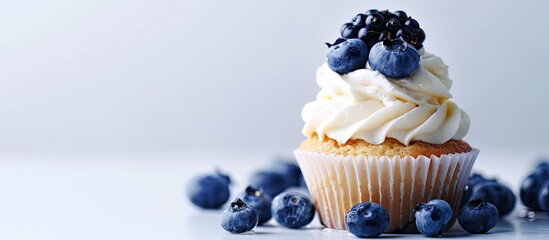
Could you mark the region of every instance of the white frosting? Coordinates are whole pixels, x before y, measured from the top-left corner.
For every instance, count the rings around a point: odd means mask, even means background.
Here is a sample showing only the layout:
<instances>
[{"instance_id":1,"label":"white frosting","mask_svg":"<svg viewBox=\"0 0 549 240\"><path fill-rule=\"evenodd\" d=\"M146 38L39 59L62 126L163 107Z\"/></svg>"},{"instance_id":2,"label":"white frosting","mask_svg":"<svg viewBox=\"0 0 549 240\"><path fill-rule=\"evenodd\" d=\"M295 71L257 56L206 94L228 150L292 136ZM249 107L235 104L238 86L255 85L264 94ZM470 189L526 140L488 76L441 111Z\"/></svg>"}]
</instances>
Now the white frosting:
<instances>
[{"instance_id":1,"label":"white frosting","mask_svg":"<svg viewBox=\"0 0 549 240\"><path fill-rule=\"evenodd\" d=\"M448 66L443 63L442 59L432 54L422 52L419 68L410 77L393 82L378 72L370 69L359 69L345 75L340 75L332 71L326 63L317 70L317 83L322 88L318 94L316 100L305 105L302 111L302 117L306 124L301 132L308 137L316 135L322 139L327 136L342 144L351 139L360 139L373 144L380 144L387 138L393 138L406 145L413 141L421 141L434 144L441 144L451 139L462 139L468 131L470 123L468 115L449 99L453 96L449 93L452 83L448 76Z\"/></svg>"}]
</instances>

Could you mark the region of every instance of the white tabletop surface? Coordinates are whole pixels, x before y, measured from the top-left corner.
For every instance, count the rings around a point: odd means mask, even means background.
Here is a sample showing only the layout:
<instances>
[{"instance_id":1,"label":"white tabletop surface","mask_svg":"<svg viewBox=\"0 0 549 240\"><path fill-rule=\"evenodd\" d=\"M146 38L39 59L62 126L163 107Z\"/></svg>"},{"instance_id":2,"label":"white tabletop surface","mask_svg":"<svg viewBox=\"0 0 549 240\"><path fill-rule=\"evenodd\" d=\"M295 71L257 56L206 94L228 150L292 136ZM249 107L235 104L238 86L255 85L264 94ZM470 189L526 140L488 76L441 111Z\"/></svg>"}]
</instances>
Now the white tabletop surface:
<instances>
[{"instance_id":1,"label":"white tabletop surface","mask_svg":"<svg viewBox=\"0 0 549 240\"><path fill-rule=\"evenodd\" d=\"M257 227L253 233L234 235L223 231L219 224L221 210L204 211L192 206L183 193L186 181L195 174L210 171L218 166L231 175L235 182L231 188L233 196L246 185L246 179L254 170L266 165L272 156L264 154L220 155L163 155L159 154L139 155L44 155L2 154L0 158L0 239L53 239L57 240L90 239L114 240L129 239L270 239L354 239L347 233L323 229L316 218L306 229L290 230L277 226L272 219L266 227ZM518 217L523 207L519 204L516 211L502 220L489 234L476 235L466 234L457 224L445 237L492 239L549 239L549 220L546 213L539 213L535 220ZM520 180L526 176L531 165L528 161L539 153L488 151L482 151L475 166L489 176L497 176L517 193ZM418 234L385 234L381 236L396 238L424 238Z\"/></svg>"}]
</instances>

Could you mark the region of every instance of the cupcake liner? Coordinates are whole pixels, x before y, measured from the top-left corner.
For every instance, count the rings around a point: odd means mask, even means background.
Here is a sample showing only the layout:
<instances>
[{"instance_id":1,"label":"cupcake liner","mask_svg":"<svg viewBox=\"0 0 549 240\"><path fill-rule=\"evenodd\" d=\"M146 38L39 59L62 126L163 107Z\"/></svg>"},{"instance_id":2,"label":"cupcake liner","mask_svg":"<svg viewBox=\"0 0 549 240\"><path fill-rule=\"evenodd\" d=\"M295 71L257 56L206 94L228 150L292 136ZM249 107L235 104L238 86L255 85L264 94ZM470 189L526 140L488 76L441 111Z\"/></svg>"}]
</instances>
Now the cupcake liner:
<instances>
[{"instance_id":1,"label":"cupcake liner","mask_svg":"<svg viewBox=\"0 0 549 240\"><path fill-rule=\"evenodd\" d=\"M346 156L311 152L297 149L294 153L302 170L306 182L318 212L321 223L328 228L346 230L344 218L348 210L356 204L369 201L380 204L389 212L390 222L386 232L416 231L414 221L413 210L416 205L437 198L443 199L451 205L454 212L451 224L455 222L464 188L479 150L474 149L466 153L450 154L430 157L420 156L415 158L411 156L377 157L353 156Z\"/></svg>"}]
</instances>

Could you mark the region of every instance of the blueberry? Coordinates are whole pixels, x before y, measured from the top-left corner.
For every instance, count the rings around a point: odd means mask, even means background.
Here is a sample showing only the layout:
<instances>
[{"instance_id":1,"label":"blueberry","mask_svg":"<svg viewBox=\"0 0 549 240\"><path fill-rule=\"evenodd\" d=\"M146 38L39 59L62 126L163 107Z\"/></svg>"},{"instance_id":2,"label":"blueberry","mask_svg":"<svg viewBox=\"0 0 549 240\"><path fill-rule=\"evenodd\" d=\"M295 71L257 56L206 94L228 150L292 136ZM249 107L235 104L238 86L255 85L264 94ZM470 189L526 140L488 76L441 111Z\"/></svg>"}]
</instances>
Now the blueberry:
<instances>
[{"instance_id":1,"label":"blueberry","mask_svg":"<svg viewBox=\"0 0 549 240\"><path fill-rule=\"evenodd\" d=\"M443 230L446 226L452 217L452 209L448 203L443 200L439 199L433 199L431 201L417 205L414 209L414 213L416 220L416 225L419 231L426 236L431 237L435 237L441 235Z\"/></svg>"},{"instance_id":2,"label":"blueberry","mask_svg":"<svg viewBox=\"0 0 549 240\"><path fill-rule=\"evenodd\" d=\"M542 175L549 175L549 162L547 161L541 161L536 165L535 169L535 173L536 172Z\"/></svg>"},{"instance_id":3,"label":"blueberry","mask_svg":"<svg viewBox=\"0 0 549 240\"><path fill-rule=\"evenodd\" d=\"M374 13L366 17L365 21L365 25L370 28L373 29L382 29L384 26L384 20L383 16L379 13Z\"/></svg>"},{"instance_id":4,"label":"blueberry","mask_svg":"<svg viewBox=\"0 0 549 240\"><path fill-rule=\"evenodd\" d=\"M473 189L473 192L471 198L474 199L482 199L495 205L501 217L509 213L514 209L516 198L511 190L506 186L496 182L485 181L476 185Z\"/></svg>"},{"instance_id":5,"label":"blueberry","mask_svg":"<svg viewBox=\"0 0 549 240\"><path fill-rule=\"evenodd\" d=\"M363 14L357 14L357 16L355 16L352 20L353 25L359 27L361 27L365 25L365 21L367 17L367 15Z\"/></svg>"},{"instance_id":6,"label":"blueberry","mask_svg":"<svg viewBox=\"0 0 549 240\"><path fill-rule=\"evenodd\" d=\"M192 203L199 207L206 209L215 209L221 207L229 199L230 191L229 189L230 179L228 176L224 175L219 172L208 175L203 175L197 176L193 178L188 182L186 190L187 195Z\"/></svg>"},{"instance_id":7,"label":"blueberry","mask_svg":"<svg viewBox=\"0 0 549 240\"><path fill-rule=\"evenodd\" d=\"M420 55L416 49L411 45L407 43L401 38L394 40L385 40L376 44L371 48L368 61L371 68L390 78L403 78L412 74L419 66Z\"/></svg>"},{"instance_id":8,"label":"blueberry","mask_svg":"<svg viewBox=\"0 0 549 240\"><path fill-rule=\"evenodd\" d=\"M520 191L520 198L523 204L533 210L538 211L542 209L538 204L538 194L540 189L542 185L549 177L536 172L529 175L522 183Z\"/></svg>"},{"instance_id":9,"label":"blueberry","mask_svg":"<svg viewBox=\"0 0 549 240\"><path fill-rule=\"evenodd\" d=\"M366 42L367 47L370 48L374 45L379 41L380 33L375 31L371 31L369 28L365 27L363 28L361 28L358 33L358 38L360 38L365 44Z\"/></svg>"},{"instance_id":10,"label":"blueberry","mask_svg":"<svg viewBox=\"0 0 549 240\"><path fill-rule=\"evenodd\" d=\"M375 9L371 9L367 11L366 10L365 15L372 15L374 13L379 13L379 10Z\"/></svg>"},{"instance_id":11,"label":"blueberry","mask_svg":"<svg viewBox=\"0 0 549 240\"><path fill-rule=\"evenodd\" d=\"M407 14L403 11L402 10L398 10L393 13L401 23L405 23L405 22L408 18Z\"/></svg>"},{"instance_id":12,"label":"blueberry","mask_svg":"<svg viewBox=\"0 0 549 240\"><path fill-rule=\"evenodd\" d=\"M470 233L485 233L494 227L498 224L499 214L497 208L492 204L483 200L479 199L473 199L461 209L458 218L459 223L463 229Z\"/></svg>"},{"instance_id":13,"label":"blueberry","mask_svg":"<svg viewBox=\"0 0 549 240\"><path fill-rule=\"evenodd\" d=\"M385 29L390 32L396 32L401 26L401 25L397 18L390 18L392 19L388 19L385 24Z\"/></svg>"},{"instance_id":14,"label":"blueberry","mask_svg":"<svg viewBox=\"0 0 549 240\"><path fill-rule=\"evenodd\" d=\"M346 39L348 39L357 38L357 34L360 27L358 27L353 25L349 25L344 28L342 26L341 36Z\"/></svg>"},{"instance_id":15,"label":"blueberry","mask_svg":"<svg viewBox=\"0 0 549 240\"><path fill-rule=\"evenodd\" d=\"M414 19L410 18L409 18L404 22L404 26L405 26L412 30L414 33L420 29L419 23Z\"/></svg>"},{"instance_id":16,"label":"blueberry","mask_svg":"<svg viewBox=\"0 0 549 240\"><path fill-rule=\"evenodd\" d=\"M271 197L263 193L262 191L251 186L248 186L243 193L241 193L239 197L250 207L254 208L257 212L259 217L258 226L270 220L272 216L271 211L271 201L272 201Z\"/></svg>"},{"instance_id":17,"label":"blueberry","mask_svg":"<svg viewBox=\"0 0 549 240\"><path fill-rule=\"evenodd\" d=\"M314 217L315 212L315 208L312 202L309 197L304 194L298 192L291 191L280 194L273 199L272 206L271 211L272 209L273 218L281 225L288 228L299 228L304 226L310 223Z\"/></svg>"},{"instance_id":18,"label":"blueberry","mask_svg":"<svg viewBox=\"0 0 549 240\"><path fill-rule=\"evenodd\" d=\"M253 208L249 207L246 203L239 198L237 198L232 202L231 202L229 207L226 208L222 215L221 220L221 224L222 228L231 233L241 233L249 231L256 227L258 223L258 215L257 211Z\"/></svg>"},{"instance_id":19,"label":"blueberry","mask_svg":"<svg viewBox=\"0 0 549 240\"><path fill-rule=\"evenodd\" d=\"M542 185L541 186L538 192L538 205L541 210L549 212L549 179L546 179Z\"/></svg>"},{"instance_id":20,"label":"blueberry","mask_svg":"<svg viewBox=\"0 0 549 240\"><path fill-rule=\"evenodd\" d=\"M402 37L406 42L411 42L411 41L414 36L412 32L406 27L401 27L396 33L396 38Z\"/></svg>"},{"instance_id":21,"label":"blueberry","mask_svg":"<svg viewBox=\"0 0 549 240\"><path fill-rule=\"evenodd\" d=\"M346 31L348 27L353 26L353 24L351 23L346 23L342 25L340 30L340 34L343 36L345 31Z\"/></svg>"},{"instance_id":22,"label":"blueberry","mask_svg":"<svg viewBox=\"0 0 549 240\"><path fill-rule=\"evenodd\" d=\"M288 187L295 187L299 186L299 182L302 175L301 169L300 168L295 162L295 160L285 160L281 159L274 162L271 167L273 171L277 172L283 175L284 178L287 184L285 185Z\"/></svg>"},{"instance_id":23,"label":"blueberry","mask_svg":"<svg viewBox=\"0 0 549 240\"><path fill-rule=\"evenodd\" d=\"M497 180L495 179L488 179L484 178L481 174L477 173L472 173L469 177L463 195L461 204L462 206L468 203L471 199L474 187L479 184L485 182L489 181L490 182L497 182Z\"/></svg>"},{"instance_id":24,"label":"blueberry","mask_svg":"<svg viewBox=\"0 0 549 240\"><path fill-rule=\"evenodd\" d=\"M273 171L259 171L251 176L249 185L253 186L254 188L261 189L263 192L271 197L273 197L282 192L286 189L286 181L283 175L277 172Z\"/></svg>"},{"instance_id":25,"label":"blueberry","mask_svg":"<svg viewBox=\"0 0 549 240\"><path fill-rule=\"evenodd\" d=\"M381 206L377 204L370 202L365 202L353 206L345 216L345 221L348 231L354 235L358 237L365 238L376 237L382 234L386 229L389 223L389 216L387 211Z\"/></svg>"},{"instance_id":26,"label":"blueberry","mask_svg":"<svg viewBox=\"0 0 549 240\"><path fill-rule=\"evenodd\" d=\"M422 29L419 29L415 34L411 41L412 45L417 49L421 49L423 47L423 43L425 39L426 38L425 33Z\"/></svg>"},{"instance_id":27,"label":"blueberry","mask_svg":"<svg viewBox=\"0 0 549 240\"><path fill-rule=\"evenodd\" d=\"M382 15L386 21L392 18L397 18L397 16L388 10L383 10L378 12L381 14L382 14Z\"/></svg>"},{"instance_id":28,"label":"blueberry","mask_svg":"<svg viewBox=\"0 0 549 240\"><path fill-rule=\"evenodd\" d=\"M334 44L328 44L329 48L329 51L327 55L329 67L335 72L341 75L346 74L353 71L361 68L365 68L366 62L368 58L368 49L366 44L362 40L358 39L348 39L344 41L339 40Z\"/></svg>"}]
</instances>

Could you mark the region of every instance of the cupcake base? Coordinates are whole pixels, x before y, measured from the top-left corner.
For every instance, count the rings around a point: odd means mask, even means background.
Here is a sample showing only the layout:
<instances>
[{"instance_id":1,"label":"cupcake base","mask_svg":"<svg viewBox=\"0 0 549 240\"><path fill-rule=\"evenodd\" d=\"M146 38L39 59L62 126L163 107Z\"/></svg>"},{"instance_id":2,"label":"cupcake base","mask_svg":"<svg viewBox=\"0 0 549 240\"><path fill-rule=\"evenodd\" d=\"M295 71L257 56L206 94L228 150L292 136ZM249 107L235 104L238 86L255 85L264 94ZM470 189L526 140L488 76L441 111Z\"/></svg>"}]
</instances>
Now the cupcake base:
<instances>
[{"instance_id":1,"label":"cupcake base","mask_svg":"<svg viewBox=\"0 0 549 240\"><path fill-rule=\"evenodd\" d=\"M413 210L416 205L436 198L443 199L451 205L454 212L451 222L453 224L457 215L463 191L472 167L479 151L474 149L464 153L433 155L427 157L422 155L415 157L411 156L377 157L326 154L298 149L294 151L317 210L322 224L329 228L346 230L344 216L350 208L358 203L370 201L380 204L389 212L390 222L386 232L416 231L414 221Z\"/></svg>"}]
</instances>

